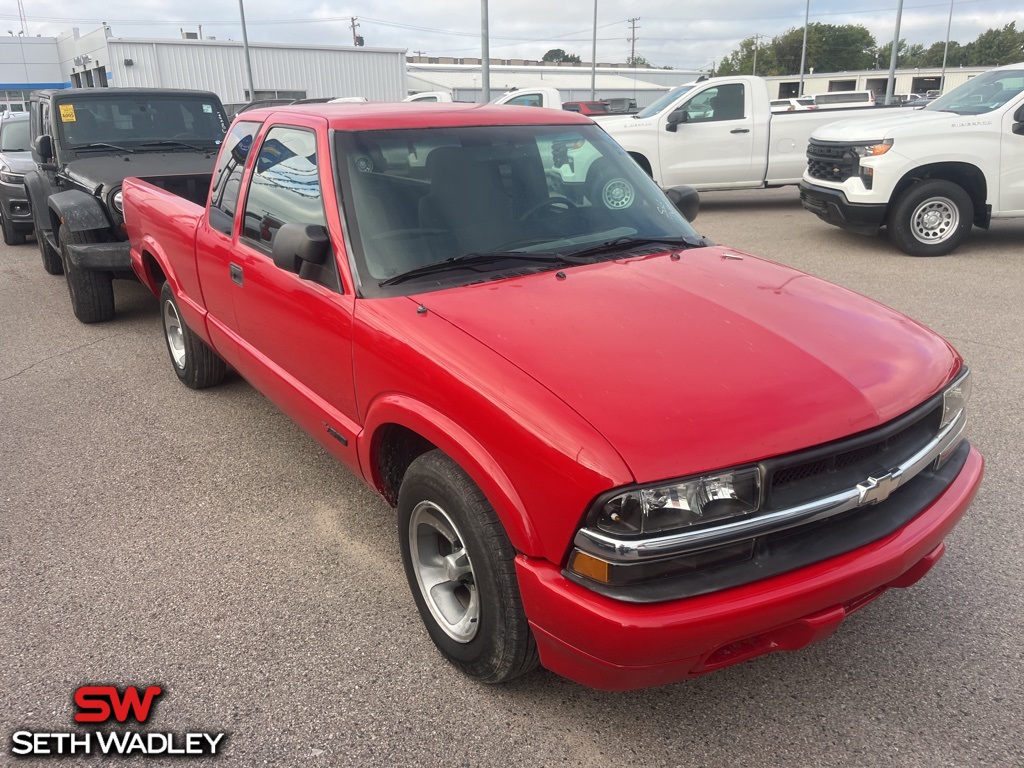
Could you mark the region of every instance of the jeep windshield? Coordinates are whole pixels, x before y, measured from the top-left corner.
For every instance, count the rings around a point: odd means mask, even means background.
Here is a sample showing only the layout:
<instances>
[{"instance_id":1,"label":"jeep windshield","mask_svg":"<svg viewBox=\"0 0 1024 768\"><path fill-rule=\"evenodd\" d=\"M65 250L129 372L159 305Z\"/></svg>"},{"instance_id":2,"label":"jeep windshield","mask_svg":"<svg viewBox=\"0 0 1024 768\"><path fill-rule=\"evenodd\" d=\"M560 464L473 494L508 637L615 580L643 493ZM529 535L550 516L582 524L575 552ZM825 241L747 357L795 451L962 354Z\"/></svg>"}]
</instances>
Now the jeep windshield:
<instances>
[{"instance_id":1,"label":"jeep windshield","mask_svg":"<svg viewBox=\"0 0 1024 768\"><path fill-rule=\"evenodd\" d=\"M353 256L364 296L417 292L588 263L703 245L701 239L653 180L596 125L511 125L345 132L335 133L343 210L353 242Z\"/></svg>"},{"instance_id":2,"label":"jeep windshield","mask_svg":"<svg viewBox=\"0 0 1024 768\"><path fill-rule=\"evenodd\" d=\"M1001 107L1008 101L1024 90L1024 68L1010 70L993 70L978 76L963 85L940 97L923 108L929 111L945 111L963 115L974 115L985 114Z\"/></svg>"},{"instance_id":3,"label":"jeep windshield","mask_svg":"<svg viewBox=\"0 0 1024 768\"><path fill-rule=\"evenodd\" d=\"M111 89L110 93L63 97L57 104L54 111L61 146L72 151L92 149L148 151L171 151L193 147L208 149L218 146L226 131L227 120L219 103L205 94L120 94Z\"/></svg>"}]
</instances>

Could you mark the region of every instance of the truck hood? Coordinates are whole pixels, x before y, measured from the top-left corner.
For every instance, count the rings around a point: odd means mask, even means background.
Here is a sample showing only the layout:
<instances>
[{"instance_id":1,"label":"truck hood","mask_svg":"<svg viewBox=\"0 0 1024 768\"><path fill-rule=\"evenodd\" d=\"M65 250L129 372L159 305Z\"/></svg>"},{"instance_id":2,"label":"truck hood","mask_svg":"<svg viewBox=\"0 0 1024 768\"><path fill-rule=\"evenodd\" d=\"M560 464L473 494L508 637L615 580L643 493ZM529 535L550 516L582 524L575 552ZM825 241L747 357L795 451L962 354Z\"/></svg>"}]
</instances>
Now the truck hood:
<instances>
[{"instance_id":1,"label":"truck hood","mask_svg":"<svg viewBox=\"0 0 1024 768\"><path fill-rule=\"evenodd\" d=\"M13 173L23 174L35 169L36 165L31 156L30 151L5 151L0 154L0 165L7 166Z\"/></svg>"},{"instance_id":2,"label":"truck hood","mask_svg":"<svg viewBox=\"0 0 1024 768\"><path fill-rule=\"evenodd\" d=\"M90 156L73 160L64 165L64 170L73 181L88 189L107 188L121 183L128 176L144 177L152 175L185 174L212 172L216 159L216 151L208 155L186 151L166 152L139 152L128 154Z\"/></svg>"},{"instance_id":3,"label":"truck hood","mask_svg":"<svg viewBox=\"0 0 1024 768\"><path fill-rule=\"evenodd\" d=\"M838 439L879 425L909 410L940 390L961 365L957 353L934 333L906 317L867 298L798 271L724 248L703 248L684 252L678 261L663 254L565 269L563 280L551 272L418 295L412 298L497 353L554 393L594 427L617 450L638 482L650 482L754 461Z\"/></svg>"},{"instance_id":4,"label":"truck hood","mask_svg":"<svg viewBox=\"0 0 1024 768\"><path fill-rule=\"evenodd\" d=\"M874 141L890 137L894 133L905 127L912 131L918 130L922 125L933 123L949 123L954 122L961 117L949 112L918 109L902 109L892 110L886 109L886 116L845 120L827 124L815 130L811 138L827 141L847 142L856 141Z\"/></svg>"}]
</instances>

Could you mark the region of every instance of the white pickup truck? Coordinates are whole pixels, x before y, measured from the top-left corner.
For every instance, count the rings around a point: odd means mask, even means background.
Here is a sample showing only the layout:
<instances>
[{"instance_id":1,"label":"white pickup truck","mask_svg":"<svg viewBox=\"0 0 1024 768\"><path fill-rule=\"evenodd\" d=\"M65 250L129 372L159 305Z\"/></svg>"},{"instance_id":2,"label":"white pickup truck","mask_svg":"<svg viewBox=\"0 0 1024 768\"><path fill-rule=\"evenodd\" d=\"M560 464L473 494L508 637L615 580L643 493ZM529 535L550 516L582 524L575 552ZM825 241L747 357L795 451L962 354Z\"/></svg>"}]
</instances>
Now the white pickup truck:
<instances>
[{"instance_id":1,"label":"white pickup truck","mask_svg":"<svg viewBox=\"0 0 1024 768\"><path fill-rule=\"evenodd\" d=\"M912 256L937 256L949 253L966 239L973 225L987 228L992 218L1024 217L1024 62L991 70L965 83L919 110L903 110L878 119L837 123L815 130L808 149L808 163L800 189L803 206L829 223L861 233L874 234L884 225L894 245Z\"/></svg>"},{"instance_id":2,"label":"white pickup truck","mask_svg":"<svg viewBox=\"0 0 1024 768\"><path fill-rule=\"evenodd\" d=\"M599 124L664 188L686 185L702 190L774 187L799 183L806 165L806 148L812 132L824 124L847 118L865 119L877 116L882 108L772 113L768 88L765 79L752 76L729 76L678 86L654 103L634 115L602 119Z\"/></svg>"}]
</instances>

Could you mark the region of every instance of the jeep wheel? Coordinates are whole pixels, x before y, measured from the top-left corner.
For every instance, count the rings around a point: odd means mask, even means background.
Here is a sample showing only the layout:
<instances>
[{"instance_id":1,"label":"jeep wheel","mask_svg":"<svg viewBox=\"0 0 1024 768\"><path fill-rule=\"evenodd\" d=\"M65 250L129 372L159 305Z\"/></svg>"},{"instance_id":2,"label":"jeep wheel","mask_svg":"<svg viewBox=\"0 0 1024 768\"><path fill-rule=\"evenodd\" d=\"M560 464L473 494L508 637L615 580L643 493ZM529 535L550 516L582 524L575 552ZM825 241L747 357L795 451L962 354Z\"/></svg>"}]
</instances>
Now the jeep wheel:
<instances>
[{"instance_id":1,"label":"jeep wheel","mask_svg":"<svg viewBox=\"0 0 1024 768\"><path fill-rule=\"evenodd\" d=\"M35 235L41 255L44 269L49 275L60 275L64 273L64 269L61 254L50 246L42 230L37 227Z\"/></svg>"},{"instance_id":2,"label":"jeep wheel","mask_svg":"<svg viewBox=\"0 0 1024 768\"><path fill-rule=\"evenodd\" d=\"M23 245L26 241L26 232L16 229L15 225L0 211L0 227L2 227L3 238L5 245Z\"/></svg>"},{"instance_id":3,"label":"jeep wheel","mask_svg":"<svg viewBox=\"0 0 1024 768\"><path fill-rule=\"evenodd\" d=\"M893 243L908 255L923 257L940 256L950 253L966 239L973 225L974 209L972 199L963 188L956 184L945 180L932 179L917 182L903 193L894 207L888 225L889 236Z\"/></svg>"},{"instance_id":4,"label":"jeep wheel","mask_svg":"<svg viewBox=\"0 0 1024 768\"><path fill-rule=\"evenodd\" d=\"M181 319L180 313L169 282L164 282L161 292L160 301L165 340L174 370L180 381L192 389L202 389L221 383L226 372L226 364L205 342L194 334Z\"/></svg>"},{"instance_id":5,"label":"jeep wheel","mask_svg":"<svg viewBox=\"0 0 1024 768\"><path fill-rule=\"evenodd\" d=\"M515 552L487 499L461 468L442 452L436 449L413 460L400 486L398 506L399 538L406 575L418 609L430 637L447 660L470 677L486 683L501 683L525 674L537 665L536 645L523 610L514 565Z\"/></svg>"},{"instance_id":6,"label":"jeep wheel","mask_svg":"<svg viewBox=\"0 0 1024 768\"><path fill-rule=\"evenodd\" d=\"M59 232L62 259L73 310L75 317L83 323L95 323L111 320L114 315L114 298L111 273L104 271L95 271L82 269L73 264L69 258L67 246L73 244L84 244L100 242L100 236L94 231L73 232L62 226Z\"/></svg>"}]
</instances>

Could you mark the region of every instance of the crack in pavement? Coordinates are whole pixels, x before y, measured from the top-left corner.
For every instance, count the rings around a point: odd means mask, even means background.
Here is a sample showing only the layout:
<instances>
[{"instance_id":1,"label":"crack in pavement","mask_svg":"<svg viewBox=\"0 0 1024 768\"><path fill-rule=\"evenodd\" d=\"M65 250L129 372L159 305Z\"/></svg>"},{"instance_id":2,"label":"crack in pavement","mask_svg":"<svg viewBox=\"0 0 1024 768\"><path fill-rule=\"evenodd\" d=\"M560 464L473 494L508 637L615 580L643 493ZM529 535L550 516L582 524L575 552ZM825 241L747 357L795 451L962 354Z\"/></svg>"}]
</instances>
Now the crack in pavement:
<instances>
[{"instance_id":1,"label":"crack in pavement","mask_svg":"<svg viewBox=\"0 0 1024 768\"><path fill-rule=\"evenodd\" d=\"M86 343L85 343L71 349L62 351L41 360L36 361L24 368L10 375L0 379L0 384L15 378L36 367L44 363L59 357L65 356L90 346L94 345L106 340L124 334L111 334Z\"/></svg>"}]
</instances>

